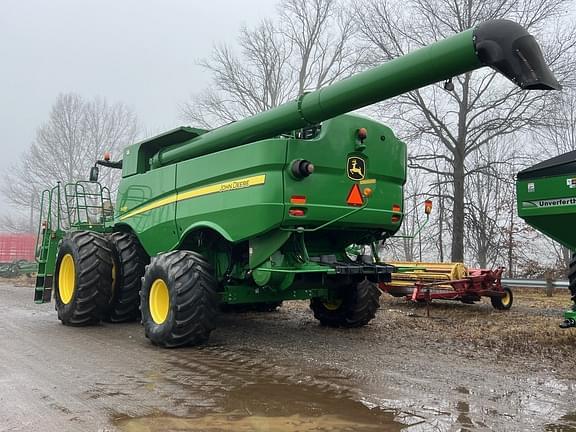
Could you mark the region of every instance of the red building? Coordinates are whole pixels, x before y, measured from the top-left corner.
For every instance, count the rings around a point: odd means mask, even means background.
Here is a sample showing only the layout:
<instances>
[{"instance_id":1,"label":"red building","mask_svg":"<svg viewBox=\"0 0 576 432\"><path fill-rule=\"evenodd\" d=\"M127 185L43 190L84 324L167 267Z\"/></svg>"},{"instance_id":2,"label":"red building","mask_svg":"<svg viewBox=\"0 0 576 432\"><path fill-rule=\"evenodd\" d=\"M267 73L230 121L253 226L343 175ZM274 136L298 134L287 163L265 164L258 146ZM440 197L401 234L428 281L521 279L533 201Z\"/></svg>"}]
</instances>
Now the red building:
<instances>
[{"instance_id":1,"label":"red building","mask_svg":"<svg viewBox=\"0 0 576 432\"><path fill-rule=\"evenodd\" d=\"M18 260L35 261L35 248L36 236L32 234L27 234L21 233L17 234L11 233L0 233L0 262L12 262Z\"/></svg>"}]
</instances>

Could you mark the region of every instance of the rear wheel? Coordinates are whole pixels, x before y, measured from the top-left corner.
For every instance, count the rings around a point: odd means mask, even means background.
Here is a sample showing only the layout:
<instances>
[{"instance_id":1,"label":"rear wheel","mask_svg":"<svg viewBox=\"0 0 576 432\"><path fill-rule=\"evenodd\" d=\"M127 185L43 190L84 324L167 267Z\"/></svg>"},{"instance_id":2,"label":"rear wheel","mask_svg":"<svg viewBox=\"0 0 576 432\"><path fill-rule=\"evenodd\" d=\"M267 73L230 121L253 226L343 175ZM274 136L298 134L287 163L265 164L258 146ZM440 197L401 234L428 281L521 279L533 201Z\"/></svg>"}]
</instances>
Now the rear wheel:
<instances>
[{"instance_id":1,"label":"rear wheel","mask_svg":"<svg viewBox=\"0 0 576 432\"><path fill-rule=\"evenodd\" d=\"M510 288L505 287L503 290L505 294L501 297L491 297L491 301L492 305L495 309L502 310L509 310L512 306L513 300L513 296L512 292Z\"/></svg>"},{"instance_id":2,"label":"rear wheel","mask_svg":"<svg viewBox=\"0 0 576 432\"><path fill-rule=\"evenodd\" d=\"M572 297L573 304L572 308L575 312L576 310L576 253L574 253L571 260L569 270L568 276L569 282L569 287Z\"/></svg>"},{"instance_id":3,"label":"rear wheel","mask_svg":"<svg viewBox=\"0 0 576 432\"><path fill-rule=\"evenodd\" d=\"M312 299L310 305L315 317L323 325L334 327L357 327L364 326L375 317L376 312L379 307L379 298L381 293L376 284L365 279L359 283L339 288L339 293L336 299L329 301L317 298Z\"/></svg>"},{"instance_id":4,"label":"rear wheel","mask_svg":"<svg viewBox=\"0 0 576 432\"><path fill-rule=\"evenodd\" d=\"M58 317L64 325L81 326L98 323L104 316L111 297L112 281L112 263L111 252L105 238L98 233L87 231L82 231L67 234L63 239L60 245L56 263L55 280L55 301Z\"/></svg>"},{"instance_id":5,"label":"rear wheel","mask_svg":"<svg viewBox=\"0 0 576 432\"><path fill-rule=\"evenodd\" d=\"M152 258L150 263L146 268L141 291L141 313L146 336L156 345L167 347L176 347L188 345L196 345L206 341L214 328L218 305L217 293L217 283L212 274L212 269L199 253L188 251L173 251Z\"/></svg>"},{"instance_id":6,"label":"rear wheel","mask_svg":"<svg viewBox=\"0 0 576 432\"><path fill-rule=\"evenodd\" d=\"M133 321L140 317L140 312L139 308L140 300L141 279L144 275L145 265L149 262L149 258L136 237L132 234L128 233L117 232L112 234L108 237L111 246L113 259L113 284L112 297L106 319L107 321L115 323Z\"/></svg>"}]
</instances>

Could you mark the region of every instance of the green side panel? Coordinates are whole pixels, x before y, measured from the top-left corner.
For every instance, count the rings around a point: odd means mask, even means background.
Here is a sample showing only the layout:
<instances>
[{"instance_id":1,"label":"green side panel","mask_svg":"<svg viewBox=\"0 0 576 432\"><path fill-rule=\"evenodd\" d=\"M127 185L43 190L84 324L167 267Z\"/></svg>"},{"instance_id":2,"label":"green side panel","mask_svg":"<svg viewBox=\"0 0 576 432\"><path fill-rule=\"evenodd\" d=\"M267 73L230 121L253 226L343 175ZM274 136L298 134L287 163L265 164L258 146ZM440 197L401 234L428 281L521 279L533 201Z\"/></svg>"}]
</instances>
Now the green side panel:
<instances>
[{"instance_id":1,"label":"green side panel","mask_svg":"<svg viewBox=\"0 0 576 432\"><path fill-rule=\"evenodd\" d=\"M518 213L528 224L572 250L576 250L576 205L576 172L572 175L568 175L521 180L517 182Z\"/></svg>"},{"instance_id":2,"label":"green side panel","mask_svg":"<svg viewBox=\"0 0 576 432\"><path fill-rule=\"evenodd\" d=\"M177 164L178 170L176 185L178 192L176 215L179 236L184 236L191 230L206 226L215 227L228 239L235 242L255 237L280 225L284 210L283 179L286 156L287 139L271 139L203 156Z\"/></svg>"},{"instance_id":3,"label":"green side panel","mask_svg":"<svg viewBox=\"0 0 576 432\"><path fill-rule=\"evenodd\" d=\"M314 226L333 220L356 208L347 204L348 195L355 184L359 184L361 190L368 188L372 190L372 196L366 198L367 206L363 209L330 226L330 229L377 229L394 233L400 228L400 221L392 222L392 205L403 207L403 188L406 178L406 145L395 137L389 128L373 120L357 115L343 115L322 123L321 135L311 140L293 140L288 147L288 162L298 159L305 159L313 163L315 167L314 173L308 177L297 179L287 173L285 177L285 204L288 208L305 209L305 216L292 216L286 211L283 222L284 226ZM348 165L350 157L365 161L364 180L352 179L348 174ZM359 143L356 137L359 128L367 128L367 137L363 143L365 149L361 151L356 150ZM302 196L307 199L304 205L290 204L293 196Z\"/></svg>"},{"instance_id":4,"label":"green side panel","mask_svg":"<svg viewBox=\"0 0 576 432\"><path fill-rule=\"evenodd\" d=\"M178 242L175 220L176 204L174 198L174 194L177 165L173 165L124 178L120 184L117 201L115 220L116 230L122 225L127 225L138 235L139 239L147 253L151 256L174 248Z\"/></svg>"}]
</instances>

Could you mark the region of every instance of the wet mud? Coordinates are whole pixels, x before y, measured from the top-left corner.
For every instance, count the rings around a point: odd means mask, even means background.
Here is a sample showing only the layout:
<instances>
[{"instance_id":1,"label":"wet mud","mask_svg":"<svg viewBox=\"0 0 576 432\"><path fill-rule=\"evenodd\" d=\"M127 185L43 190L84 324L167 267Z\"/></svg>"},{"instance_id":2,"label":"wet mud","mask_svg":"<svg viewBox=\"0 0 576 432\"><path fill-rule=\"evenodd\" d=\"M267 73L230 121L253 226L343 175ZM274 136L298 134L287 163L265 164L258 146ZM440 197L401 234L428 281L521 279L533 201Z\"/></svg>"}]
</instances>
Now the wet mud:
<instances>
[{"instance_id":1,"label":"wet mud","mask_svg":"<svg viewBox=\"0 0 576 432\"><path fill-rule=\"evenodd\" d=\"M576 431L576 393L575 360L550 355L551 349L539 352L506 350L493 341L484 347L485 337L474 343L460 336L467 319L484 320L483 326L509 325L514 315L493 314L485 305L440 307L432 310L431 317L398 302L385 302L375 321L365 328L350 331L320 327L302 303L290 303L272 314L243 313L223 316L207 347L167 350L154 347L144 338L140 324L105 325L82 329L60 326L52 305L34 305L31 301L32 290L4 285L0 287L0 310L5 318L0 324L0 414L3 419L0 431L164 431L328 431L405 431L507 430ZM546 316L544 305L518 312ZM438 327L445 330L443 336L430 332Z\"/></svg>"}]
</instances>

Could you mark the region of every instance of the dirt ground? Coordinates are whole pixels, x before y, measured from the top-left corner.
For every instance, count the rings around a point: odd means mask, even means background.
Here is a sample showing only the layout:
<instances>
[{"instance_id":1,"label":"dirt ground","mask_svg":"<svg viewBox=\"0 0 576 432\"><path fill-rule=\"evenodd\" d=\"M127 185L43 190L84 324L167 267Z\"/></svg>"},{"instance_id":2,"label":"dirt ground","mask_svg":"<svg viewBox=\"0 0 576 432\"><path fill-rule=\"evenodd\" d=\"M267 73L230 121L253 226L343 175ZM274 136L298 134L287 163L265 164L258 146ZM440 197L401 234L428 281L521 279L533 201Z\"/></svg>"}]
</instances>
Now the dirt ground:
<instances>
[{"instance_id":1,"label":"dirt ground","mask_svg":"<svg viewBox=\"0 0 576 432\"><path fill-rule=\"evenodd\" d=\"M88 328L69 328L58 323L53 304L34 305L32 288L8 281L0 285L0 417L0 431L99 431L103 432L216 431L439 431L480 430L517 431L576 431L576 329L559 330L562 310L570 303L567 291L558 290L552 298L536 290L515 290L515 304L510 312L495 311L488 302L474 305L434 302L428 310L385 295L376 319L362 329L345 330L325 328L318 325L304 302L287 302L278 312L265 314L249 313L223 315L209 343L202 347L168 350L153 347L145 338L140 324L105 324Z\"/></svg>"}]
</instances>

